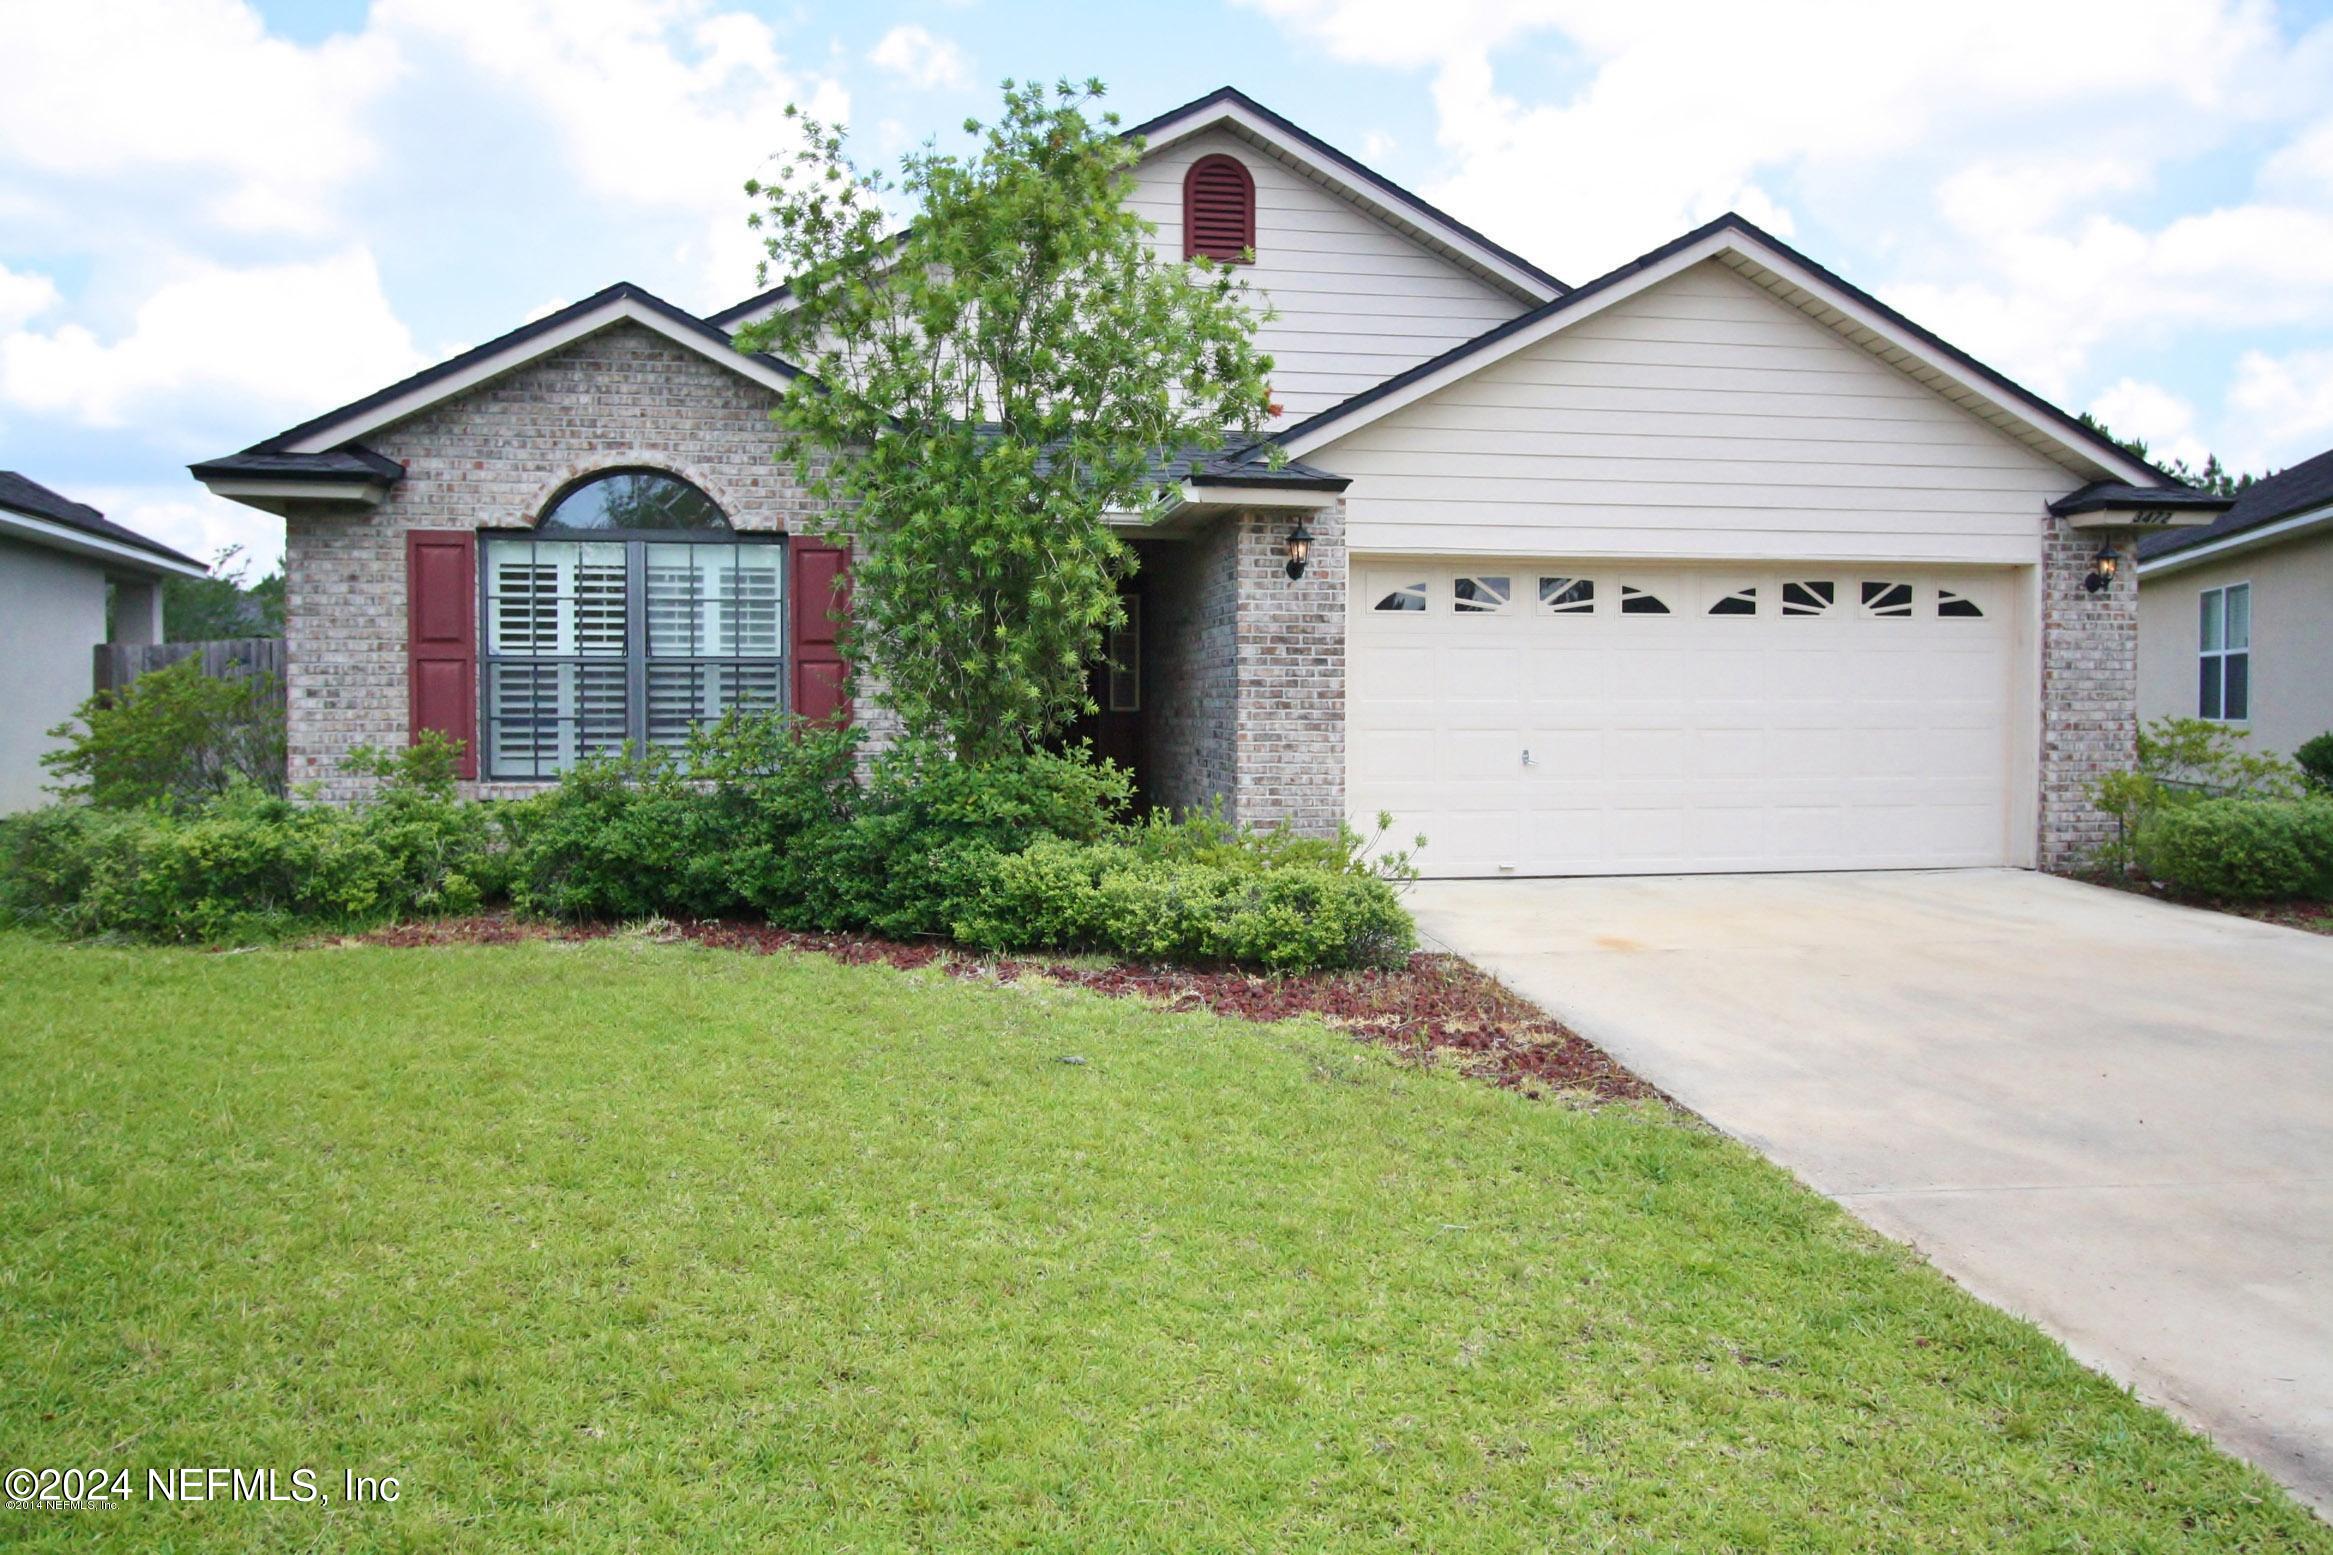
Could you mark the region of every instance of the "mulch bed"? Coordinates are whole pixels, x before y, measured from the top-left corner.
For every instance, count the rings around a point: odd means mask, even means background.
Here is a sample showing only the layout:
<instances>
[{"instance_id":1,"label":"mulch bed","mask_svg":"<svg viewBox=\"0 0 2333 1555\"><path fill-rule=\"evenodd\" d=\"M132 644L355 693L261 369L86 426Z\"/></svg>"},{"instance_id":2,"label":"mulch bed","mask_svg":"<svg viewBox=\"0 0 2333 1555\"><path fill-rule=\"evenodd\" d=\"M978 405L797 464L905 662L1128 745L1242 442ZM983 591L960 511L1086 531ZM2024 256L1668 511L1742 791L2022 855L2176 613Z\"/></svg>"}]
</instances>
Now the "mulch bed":
<instances>
[{"instance_id":1,"label":"mulch bed","mask_svg":"<svg viewBox=\"0 0 2333 1555\"><path fill-rule=\"evenodd\" d=\"M2073 877L2085 882L2173 904L2240 917L2319 934L2333 935L2333 904L2302 901L2266 903L2236 903L2180 896L2151 883L2107 874L2077 874Z\"/></svg>"},{"instance_id":2,"label":"mulch bed","mask_svg":"<svg viewBox=\"0 0 2333 1555\"><path fill-rule=\"evenodd\" d=\"M1561 1096L1576 1100L1674 1102L1604 1052L1460 957L1417 953L1402 970L1269 976L1240 971L1080 963L1027 957L979 957L931 942L906 943L853 934L803 933L738 920L670 924L671 936L715 948L751 953L811 953L856 965L880 963L906 969L936 966L951 977L1009 985L1030 980L1142 1001L1169 1011L1191 1010L1264 1024L1309 1015L1353 1036L1396 1049L1422 1062L1449 1062L1474 1077L1534 1098ZM499 914L396 925L360 936L362 944L419 947L601 938L616 931L612 926L547 924Z\"/></svg>"}]
</instances>

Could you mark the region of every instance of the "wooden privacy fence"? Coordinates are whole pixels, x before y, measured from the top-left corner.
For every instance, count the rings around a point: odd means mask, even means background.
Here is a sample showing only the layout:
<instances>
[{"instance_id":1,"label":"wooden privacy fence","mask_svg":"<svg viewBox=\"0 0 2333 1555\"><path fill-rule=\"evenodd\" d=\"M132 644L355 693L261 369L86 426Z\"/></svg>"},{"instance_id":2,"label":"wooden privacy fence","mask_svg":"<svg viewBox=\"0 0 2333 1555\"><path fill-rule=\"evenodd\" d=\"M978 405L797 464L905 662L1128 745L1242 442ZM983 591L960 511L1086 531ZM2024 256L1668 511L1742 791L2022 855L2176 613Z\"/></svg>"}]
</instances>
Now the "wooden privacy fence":
<instances>
[{"instance_id":1,"label":"wooden privacy fence","mask_svg":"<svg viewBox=\"0 0 2333 1555\"><path fill-rule=\"evenodd\" d=\"M243 638L211 641L150 644L100 644L94 648L94 689L99 696L125 685L142 674L192 658L199 658L202 674L215 678L236 678L257 674L270 675L277 700L284 698L284 644L281 638Z\"/></svg>"}]
</instances>

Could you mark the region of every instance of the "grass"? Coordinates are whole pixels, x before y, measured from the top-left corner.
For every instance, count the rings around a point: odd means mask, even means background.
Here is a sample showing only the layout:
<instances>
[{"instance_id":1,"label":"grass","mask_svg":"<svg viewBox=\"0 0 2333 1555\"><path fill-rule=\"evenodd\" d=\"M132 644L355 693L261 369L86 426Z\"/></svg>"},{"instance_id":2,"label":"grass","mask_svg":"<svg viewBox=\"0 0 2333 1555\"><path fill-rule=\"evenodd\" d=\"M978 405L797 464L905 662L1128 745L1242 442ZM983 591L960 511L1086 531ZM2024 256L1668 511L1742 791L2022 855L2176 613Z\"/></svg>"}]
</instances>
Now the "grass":
<instances>
[{"instance_id":1,"label":"grass","mask_svg":"<svg viewBox=\"0 0 2333 1555\"><path fill-rule=\"evenodd\" d=\"M627 940L472 949L187 952L80 948L1 934L0 1465L234 1466L396 1475L395 1505L147 1504L83 1511L0 1510L10 1548L741 1550L2326 1550L2333 1534L2268 1484L1722 1138L1651 1107L1574 1110L1415 1068L1308 1024L1257 1028L1066 992Z\"/></svg>"}]
</instances>

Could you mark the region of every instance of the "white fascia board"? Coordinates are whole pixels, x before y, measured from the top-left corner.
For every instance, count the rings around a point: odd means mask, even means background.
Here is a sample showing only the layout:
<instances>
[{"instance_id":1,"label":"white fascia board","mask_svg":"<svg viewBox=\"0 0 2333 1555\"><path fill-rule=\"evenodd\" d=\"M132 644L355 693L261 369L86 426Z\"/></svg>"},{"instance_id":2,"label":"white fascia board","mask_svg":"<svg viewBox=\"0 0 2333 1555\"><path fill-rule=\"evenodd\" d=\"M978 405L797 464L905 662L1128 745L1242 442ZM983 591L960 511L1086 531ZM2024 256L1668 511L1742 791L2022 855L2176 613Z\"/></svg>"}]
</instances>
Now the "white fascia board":
<instances>
[{"instance_id":1,"label":"white fascia board","mask_svg":"<svg viewBox=\"0 0 2333 1555\"><path fill-rule=\"evenodd\" d=\"M282 509L268 505L272 503L298 501L334 503L366 507L376 506L389 491L386 482L351 483L244 475L200 478L206 489L217 496L280 514Z\"/></svg>"},{"instance_id":2,"label":"white fascia board","mask_svg":"<svg viewBox=\"0 0 2333 1555\"><path fill-rule=\"evenodd\" d=\"M1315 152L1238 103L1225 103L1163 128L1146 139L1145 155L1189 137L1226 124L1299 166L1339 193L1446 248L1496 276L1513 289L1542 303L1562 292L1423 209L1391 185L1374 180L1357 182L1345 168L1323 161Z\"/></svg>"},{"instance_id":3,"label":"white fascia board","mask_svg":"<svg viewBox=\"0 0 2333 1555\"><path fill-rule=\"evenodd\" d=\"M782 393L790 386L790 378L767 363L715 342L628 297L618 297L562 325L471 364L459 372L436 378L408 393L315 430L286 447L290 453L326 452L459 394L619 322L635 322L681 346Z\"/></svg>"},{"instance_id":4,"label":"white fascia board","mask_svg":"<svg viewBox=\"0 0 2333 1555\"><path fill-rule=\"evenodd\" d=\"M1268 484L1236 485L1216 484L1198 485L1185 480L1178 488L1178 507L1229 509L1269 509L1317 511L1332 507L1341 499L1342 493L1300 489Z\"/></svg>"},{"instance_id":5,"label":"white fascia board","mask_svg":"<svg viewBox=\"0 0 2333 1555\"><path fill-rule=\"evenodd\" d=\"M2161 576L2207 561L2247 551L2316 529L2333 526L2333 504L2328 504L2281 520L2166 555L2140 561L2138 572L2141 579Z\"/></svg>"},{"instance_id":6,"label":"white fascia board","mask_svg":"<svg viewBox=\"0 0 2333 1555\"><path fill-rule=\"evenodd\" d=\"M113 569L199 578L209 576L209 568L178 561L155 553L11 509L0 509L0 535L24 539L54 550L69 552L113 565Z\"/></svg>"},{"instance_id":7,"label":"white fascia board","mask_svg":"<svg viewBox=\"0 0 2333 1555\"><path fill-rule=\"evenodd\" d=\"M2135 485L2161 485L2162 476L2145 465L2086 443L2074 443L2055 429L2055 415L2043 406L2006 393L1938 352L1929 344L1863 304L1795 261L1736 230L1720 230L1584 297L1585 287L1566 296L1579 298L1484 349L1466 355L1314 431L1286 440L1282 445L1291 457L1302 458L1366 425L1511 356L1703 262L1730 253L1789 278L1875 338L1963 388L1979 401L2033 428L2082 463L2106 469Z\"/></svg>"}]
</instances>

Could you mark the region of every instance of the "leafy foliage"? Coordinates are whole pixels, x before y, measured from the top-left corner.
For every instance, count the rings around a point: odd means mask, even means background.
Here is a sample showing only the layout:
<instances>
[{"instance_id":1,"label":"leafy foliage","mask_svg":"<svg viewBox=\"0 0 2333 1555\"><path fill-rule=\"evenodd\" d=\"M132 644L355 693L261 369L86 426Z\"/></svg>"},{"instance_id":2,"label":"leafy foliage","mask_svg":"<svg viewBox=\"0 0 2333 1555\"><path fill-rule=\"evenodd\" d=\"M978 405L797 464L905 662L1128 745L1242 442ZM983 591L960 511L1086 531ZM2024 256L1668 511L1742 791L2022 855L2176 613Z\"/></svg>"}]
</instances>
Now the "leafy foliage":
<instances>
[{"instance_id":1,"label":"leafy foliage","mask_svg":"<svg viewBox=\"0 0 2333 1555\"><path fill-rule=\"evenodd\" d=\"M1160 502L1162 457L1258 431L1268 411L1268 359L1253 346L1264 312L1229 267L1162 261L1148 244L1154 229L1124 202L1139 144L1119 138L1098 84L1007 85L996 122L966 121L977 148L961 155L926 147L901 158L895 177L858 168L839 129L804 120L805 143L768 185L749 183L771 273L788 277L792 306L740 331L741 348L773 351L812 369L819 388L784 396L775 414L785 457L814 491L844 508L860 548L846 651L854 668L881 677L887 701L911 730L974 762L1014 755L1058 732L1089 705L1084 672L1122 612L1116 585L1135 560L1106 517L1149 514ZM887 236L886 200L912 207L914 225Z\"/></svg>"},{"instance_id":2,"label":"leafy foliage","mask_svg":"<svg viewBox=\"0 0 2333 1555\"><path fill-rule=\"evenodd\" d=\"M2333 800L2268 800L2223 798L2206 800L2159 814L2138 835L2137 860L2149 876L2186 895L2235 902L2297 899L2333 900Z\"/></svg>"},{"instance_id":3,"label":"leafy foliage","mask_svg":"<svg viewBox=\"0 0 2333 1555\"><path fill-rule=\"evenodd\" d=\"M2249 749L2250 731L2214 721L2165 716L2146 723L2137 733L2135 769L2107 775L2092 786L2093 802L2117 819L2117 837L2100 850L2095 865L2117 876L2144 865L2145 835L2167 814L2220 799L2243 802L2296 800L2306 789L2300 770L2282 757Z\"/></svg>"},{"instance_id":4,"label":"leafy foliage","mask_svg":"<svg viewBox=\"0 0 2333 1555\"><path fill-rule=\"evenodd\" d=\"M2295 762L2313 792L2333 796L2333 732L2327 732L2304 742L2295 752Z\"/></svg>"},{"instance_id":5,"label":"leafy foliage","mask_svg":"<svg viewBox=\"0 0 2333 1555\"><path fill-rule=\"evenodd\" d=\"M190 942L249 940L297 929L356 927L396 917L474 911L508 891L508 850L498 807L458 801L450 780L453 747L435 736L412 753L358 752L350 764L384 779L367 802L354 808L298 804L238 782L204 805L113 809L67 803L0 822L0 918L86 934L107 933Z\"/></svg>"},{"instance_id":6,"label":"leafy foliage","mask_svg":"<svg viewBox=\"0 0 2333 1555\"><path fill-rule=\"evenodd\" d=\"M2239 496L2264 475L2228 471L2215 454L2207 453L2201 469L2191 467L2181 458L2154 466L2180 481L2212 494L2230 497ZM2148 445L2143 439L2120 437L2089 411L2083 411L2078 418L2083 425L2107 438L2135 459L2151 463Z\"/></svg>"},{"instance_id":7,"label":"leafy foliage","mask_svg":"<svg viewBox=\"0 0 2333 1555\"><path fill-rule=\"evenodd\" d=\"M255 582L250 581L251 565L239 544L218 550L212 561L210 575L202 578L168 577L163 584L164 639L174 642L195 642L238 638L282 636L284 623L284 578L280 568Z\"/></svg>"},{"instance_id":8,"label":"leafy foliage","mask_svg":"<svg viewBox=\"0 0 2333 1555\"><path fill-rule=\"evenodd\" d=\"M286 784L284 709L272 677L255 674L226 679L204 676L199 663L190 659L144 674L116 692L84 701L72 721L48 731L66 745L41 757L42 764L62 780L52 791L107 807L199 804L241 784L281 798Z\"/></svg>"}]
</instances>

